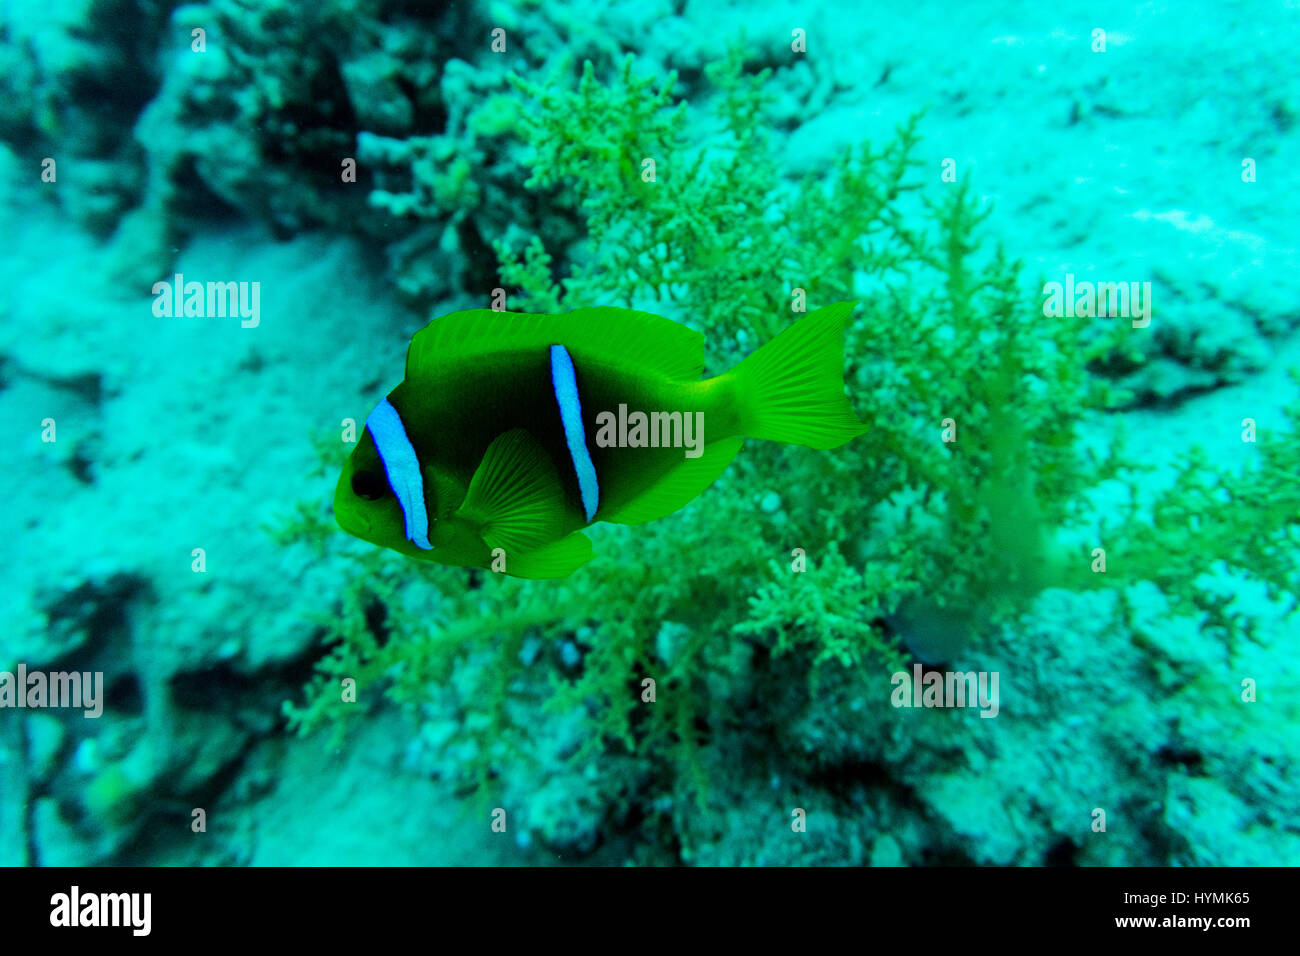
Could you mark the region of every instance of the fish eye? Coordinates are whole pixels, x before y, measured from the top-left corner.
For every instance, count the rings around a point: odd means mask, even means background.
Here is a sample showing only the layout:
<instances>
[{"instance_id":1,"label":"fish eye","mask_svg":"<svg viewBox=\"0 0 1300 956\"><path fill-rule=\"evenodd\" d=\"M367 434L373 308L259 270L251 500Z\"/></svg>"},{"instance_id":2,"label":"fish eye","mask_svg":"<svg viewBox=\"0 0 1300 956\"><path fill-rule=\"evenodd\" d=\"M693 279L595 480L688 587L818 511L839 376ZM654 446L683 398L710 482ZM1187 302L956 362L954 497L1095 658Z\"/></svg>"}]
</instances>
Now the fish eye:
<instances>
[{"instance_id":1,"label":"fish eye","mask_svg":"<svg viewBox=\"0 0 1300 956\"><path fill-rule=\"evenodd\" d=\"M360 471L353 474L351 484L352 492L359 497L366 500L376 500L382 497L385 491L386 483L376 471Z\"/></svg>"}]
</instances>

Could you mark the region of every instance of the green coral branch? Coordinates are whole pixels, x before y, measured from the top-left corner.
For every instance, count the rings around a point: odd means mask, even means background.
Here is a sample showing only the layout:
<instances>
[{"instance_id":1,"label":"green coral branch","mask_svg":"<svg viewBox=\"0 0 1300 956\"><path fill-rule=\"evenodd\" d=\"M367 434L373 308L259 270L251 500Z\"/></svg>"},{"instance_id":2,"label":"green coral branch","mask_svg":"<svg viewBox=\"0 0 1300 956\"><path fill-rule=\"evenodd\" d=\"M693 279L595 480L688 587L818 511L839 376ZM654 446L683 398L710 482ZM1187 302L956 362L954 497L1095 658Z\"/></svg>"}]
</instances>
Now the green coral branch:
<instances>
[{"instance_id":1,"label":"green coral branch","mask_svg":"<svg viewBox=\"0 0 1300 956\"><path fill-rule=\"evenodd\" d=\"M1294 400L1284 409L1282 427L1261 433L1255 446L1244 442L1241 466L1228 470L1214 464L1202 449L1194 447L1181 457L1175 480L1146 508L1134 494L1120 522L1108 523L1102 532L1109 558L1106 576L1116 586L1146 579L1157 584L1179 614L1206 614L1230 644L1250 632L1249 616L1234 606L1235 598L1218 595L1204 579L1218 568L1243 572L1264 583L1268 599L1296 608L1300 603L1300 442L1300 400ZM1291 371L1292 382L1300 389L1300 372Z\"/></svg>"}]
</instances>

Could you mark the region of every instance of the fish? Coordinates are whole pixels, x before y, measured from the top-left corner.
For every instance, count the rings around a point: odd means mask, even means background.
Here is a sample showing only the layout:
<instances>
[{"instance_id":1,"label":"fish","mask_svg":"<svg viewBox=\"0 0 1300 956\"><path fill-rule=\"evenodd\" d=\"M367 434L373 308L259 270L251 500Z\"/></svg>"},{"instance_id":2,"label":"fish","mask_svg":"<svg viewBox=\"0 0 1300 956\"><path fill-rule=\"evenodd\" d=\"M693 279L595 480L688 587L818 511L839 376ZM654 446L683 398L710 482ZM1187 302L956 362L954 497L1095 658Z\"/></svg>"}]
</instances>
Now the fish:
<instances>
[{"instance_id":1,"label":"fish","mask_svg":"<svg viewBox=\"0 0 1300 956\"><path fill-rule=\"evenodd\" d=\"M822 450L835 448L866 432L846 394L843 376L843 333L856 302L839 302L806 314L724 374L704 379L706 336L686 325L645 311L611 307L584 308L561 314L535 314L473 308L436 318L413 336L407 352L404 379L372 410L339 475L332 504L337 524L355 537L421 561L489 570L527 579L565 578L595 556L586 528L599 522L636 525L668 516L703 494L739 453L745 439L791 443Z\"/></svg>"}]
</instances>

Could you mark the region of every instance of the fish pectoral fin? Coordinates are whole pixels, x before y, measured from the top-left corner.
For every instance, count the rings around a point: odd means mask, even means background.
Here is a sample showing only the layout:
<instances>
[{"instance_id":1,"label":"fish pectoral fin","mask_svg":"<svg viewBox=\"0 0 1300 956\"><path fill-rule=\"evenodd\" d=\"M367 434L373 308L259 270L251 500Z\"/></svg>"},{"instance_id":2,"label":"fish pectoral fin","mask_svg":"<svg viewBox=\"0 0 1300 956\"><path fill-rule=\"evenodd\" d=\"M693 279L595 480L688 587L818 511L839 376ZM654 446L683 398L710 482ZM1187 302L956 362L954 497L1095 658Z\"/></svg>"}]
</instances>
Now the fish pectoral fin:
<instances>
[{"instance_id":1,"label":"fish pectoral fin","mask_svg":"<svg viewBox=\"0 0 1300 956\"><path fill-rule=\"evenodd\" d=\"M743 438L733 437L720 440L709 445L699 458L686 459L636 498L621 507L598 513L597 520L630 525L652 521L677 511L704 492L728 466L738 453L743 443Z\"/></svg>"},{"instance_id":2,"label":"fish pectoral fin","mask_svg":"<svg viewBox=\"0 0 1300 956\"><path fill-rule=\"evenodd\" d=\"M590 539L581 532L574 532L556 542L522 554L506 556L505 573L521 578L540 579L566 577L594 556Z\"/></svg>"},{"instance_id":3,"label":"fish pectoral fin","mask_svg":"<svg viewBox=\"0 0 1300 956\"><path fill-rule=\"evenodd\" d=\"M524 429L512 429L493 439L473 476L462 504L455 514L476 526L483 541L489 549L502 548L508 555L526 552L562 535L565 503L564 491L557 471L544 447Z\"/></svg>"}]
</instances>

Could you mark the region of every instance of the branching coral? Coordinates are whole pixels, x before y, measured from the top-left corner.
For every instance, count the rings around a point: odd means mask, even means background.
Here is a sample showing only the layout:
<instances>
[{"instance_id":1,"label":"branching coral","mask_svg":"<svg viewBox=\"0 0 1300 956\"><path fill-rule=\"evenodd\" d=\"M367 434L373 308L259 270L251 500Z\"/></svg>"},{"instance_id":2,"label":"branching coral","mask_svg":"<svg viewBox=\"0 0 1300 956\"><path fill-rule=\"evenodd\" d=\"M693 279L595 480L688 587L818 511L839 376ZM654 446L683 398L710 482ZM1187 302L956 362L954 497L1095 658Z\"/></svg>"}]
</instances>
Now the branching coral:
<instances>
[{"instance_id":1,"label":"branching coral","mask_svg":"<svg viewBox=\"0 0 1300 956\"><path fill-rule=\"evenodd\" d=\"M504 279L524 295L520 307L575 307L618 300L673 313L708 330L723 357L732 360L738 333L751 347L787 325L793 289L824 302L851 297L854 270L884 271L896 263L900 251L872 249L872 238L888 231L884 210L901 189L915 135L913 124L879 154L866 147L838 164L821 184L810 180L797 189L782 181L761 123L768 72L746 76L741 55L735 51L707 71L718 91L715 111L691 124L683 103L673 101L674 76L659 82L635 76L632 58L625 60L619 78L607 87L599 85L588 62L576 90L515 80L517 90L532 101L522 133L531 148L529 188L557 190L554 200L583 216L589 250L558 288L546 280L548 262L539 239L531 240L523 256L507 242L497 242ZM692 148L690 132L707 137L707 148Z\"/></svg>"},{"instance_id":2,"label":"branching coral","mask_svg":"<svg viewBox=\"0 0 1300 956\"><path fill-rule=\"evenodd\" d=\"M966 185L931 183L917 204L916 119L880 150L862 146L796 187L782 180L762 130L766 74L747 75L735 53L709 71L718 91L711 114L695 115L673 98L673 81L637 77L631 59L608 86L587 65L575 89L515 79L532 187L546 217L570 220L588 238L556 248L535 236L496 243L512 308L548 311L614 302L654 308L707 332L713 365L725 366L794 319L794 309L854 296L864 299L849 337L853 401L873 431L830 456L754 443L701 501L665 520L636 528L599 527L601 560L560 582L530 582L412 564L378 552L366 553L342 597L342 612L321 619L331 648L305 706L288 710L300 730L359 707L341 701L340 681L353 678L364 701L384 690L419 719L453 721L456 733L434 735L469 787L497 786L494 777L529 760L540 719L579 719L587 729L566 765L600 762L599 813L635 812L680 838L686 805L707 801L710 772L730 749L758 749L764 762L800 774L804 756L770 752L778 735L772 694L809 700L825 667L873 680L903 660L890 628L924 619L957 631L955 648L982 624L1014 613L1046 586L1099 586L1086 554L1062 551L1058 530L1085 520L1085 492L1118 473L1115 457L1093 458L1076 444L1082 422L1114 403L1111 391L1086 368L1115 343L1086 343L1080 320L1046 317L1015 263L980 241L984 210ZM1186 569L1157 561L1169 539L1137 532L1126 538L1131 572L1169 583ZM1188 477L1162 507L1180 518L1223 494ZM1295 461L1267 451L1257 479L1238 487L1236 499L1260 496L1277 473L1295 474ZM1282 586L1285 554L1248 547L1241 554ZM1284 504L1259 506L1243 518L1255 524L1294 519L1294 495ZM1219 543L1239 517L1209 513L1203 530ZM690 147L691 129L710 129L707 149Z\"/></svg>"},{"instance_id":3,"label":"branching coral","mask_svg":"<svg viewBox=\"0 0 1300 956\"><path fill-rule=\"evenodd\" d=\"M1253 620L1239 605L1236 594L1212 583L1215 574L1248 574L1263 583L1269 599L1295 609L1300 586L1300 400L1295 400L1283 411L1281 428L1261 429L1257 443L1243 441L1241 465L1232 469L1214 465L1204 451L1195 447L1182 456L1174 482L1148 504L1133 494L1119 521L1108 522L1104 532L1109 559L1107 573L1117 585L1149 580L1157 584L1178 613L1202 616L1230 643L1250 634ZM1300 386L1300 373L1292 371L1292 381Z\"/></svg>"}]
</instances>

